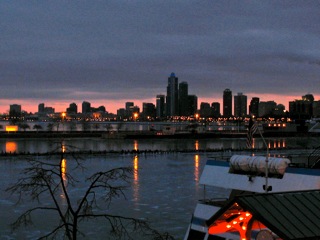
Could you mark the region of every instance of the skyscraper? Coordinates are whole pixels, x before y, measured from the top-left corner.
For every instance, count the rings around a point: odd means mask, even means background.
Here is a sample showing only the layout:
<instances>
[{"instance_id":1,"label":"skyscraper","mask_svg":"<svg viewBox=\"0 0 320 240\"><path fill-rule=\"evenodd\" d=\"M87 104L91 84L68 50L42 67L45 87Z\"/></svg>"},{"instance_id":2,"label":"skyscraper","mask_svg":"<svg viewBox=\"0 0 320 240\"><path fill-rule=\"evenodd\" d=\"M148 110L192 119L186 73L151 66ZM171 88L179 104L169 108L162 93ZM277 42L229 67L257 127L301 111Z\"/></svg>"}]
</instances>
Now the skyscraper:
<instances>
[{"instance_id":1,"label":"skyscraper","mask_svg":"<svg viewBox=\"0 0 320 240\"><path fill-rule=\"evenodd\" d=\"M125 109L126 111L125 116L129 118L130 117L132 117L133 112L134 102L126 102L125 105Z\"/></svg>"},{"instance_id":2,"label":"skyscraper","mask_svg":"<svg viewBox=\"0 0 320 240\"><path fill-rule=\"evenodd\" d=\"M91 111L91 103L86 101L85 100L82 104L82 113L90 113Z\"/></svg>"},{"instance_id":3,"label":"skyscraper","mask_svg":"<svg viewBox=\"0 0 320 240\"><path fill-rule=\"evenodd\" d=\"M72 113L76 114L78 109L77 108L77 104L75 103L71 103L70 105L69 103L69 108L66 109L66 110L68 114L72 114Z\"/></svg>"},{"instance_id":4,"label":"skyscraper","mask_svg":"<svg viewBox=\"0 0 320 240\"><path fill-rule=\"evenodd\" d=\"M247 115L247 96L242 94L243 93L238 93L238 95L234 96L234 116L237 117L243 117Z\"/></svg>"},{"instance_id":5,"label":"skyscraper","mask_svg":"<svg viewBox=\"0 0 320 240\"><path fill-rule=\"evenodd\" d=\"M188 109L189 115L194 115L197 111L197 107L198 99L196 95L188 95L188 105L189 111Z\"/></svg>"},{"instance_id":6,"label":"skyscraper","mask_svg":"<svg viewBox=\"0 0 320 240\"><path fill-rule=\"evenodd\" d=\"M200 116L206 118L210 117L212 114L210 113L212 113L210 105L208 102L201 102L200 105Z\"/></svg>"},{"instance_id":7,"label":"skyscraper","mask_svg":"<svg viewBox=\"0 0 320 240\"><path fill-rule=\"evenodd\" d=\"M167 93L166 100L166 110L167 116L176 116L179 114L178 109L178 103L179 105L178 98L178 79L173 72L170 76L168 79Z\"/></svg>"},{"instance_id":8,"label":"skyscraper","mask_svg":"<svg viewBox=\"0 0 320 240\"><path fill-rule=\"evenodd\" d=\"M259 103L259 117L267 117L273 115L273 112L277 105L277 103L273 101L268 101L266 102L262 101L260 102Z\"/></svg>"},{"instance_id":9,"label":"skyscraper","mask_svg":"<svg viewBox=\"0 0 320 240\"><path fill-rule=\"evenodd\" d=\"M45 104L44 103L40 103L38 106L38 113L43 113L45 108Z\"/></svg>"},{"instance_id":10,"label":"skyscraper","mask_svg":"<svg viewBox=\"0 0 320 240\"><path fill-rule=\"evenodd\" d=\"M223 93L223 116L228 118L232 116L232 91L229 89L225 89Z\"/></svg>"},{"instance_id":11,"label":"skyscraper","mask_svg":"<svg viewBox=\"0 0 320 240\"><path fill-rule=\"evenodd\" d=\"M258 117L259 115L259 105L260 99L257 97L253 97L250 102L249 109L249 114L253 116Z\"/></svg>"},{"instance_id":12,"label":"skyscraper","mask_svg":"<svg viewBox=\"0 0 320 240\"><path fill-rule=\"evenodd\" d=\"M160 119L164 117L165 115L165 96L163 95L157 95L156 98L156 117Z\"/></svg>"},{"instance_id":13,"label":"skyscraper","mask_svg":"<svg viewBox=\"0 0 320 240\"><path fill-rule=\"evenodd\" d=\"M179 85L179 115L182 116L187 116L189 115L188 106L188 83L186 82L181 82Z\"/></svg>"},{"instance_id":14,"label":"skyscraper","mask_svg":"<svg viewBox=\"0 0 320 240\"><path fill-rule=\"evenodd\" d=\"M142 114L144 118L150 120L155 118L156 114L156 109L154 104L152 103L143 103L143 109Z\"/></svg>"},{"instance_id":15,"label":"skyscraper","mask_svg":"<svg viewBox=\"0 0 320 240\"><path fill-rule=\"evenodd\" d=\"M21 109L21 105L17 104L13 104L9 106L11 107L10 108L9 113L10 117L20 117L22 112Z\"/></svg>"},{"instance_id":16,"label":"skyscraper","mask_svg":"<svg viewBox=\"0 0 320 240\"><path fill-rule=\"evenodd\" d=\"M217 118L220 117L221 113L220 115L220 103L218 102L212 102L211 106L212 110L212 113L213 117Z\"/></svg>"}]
</instances>

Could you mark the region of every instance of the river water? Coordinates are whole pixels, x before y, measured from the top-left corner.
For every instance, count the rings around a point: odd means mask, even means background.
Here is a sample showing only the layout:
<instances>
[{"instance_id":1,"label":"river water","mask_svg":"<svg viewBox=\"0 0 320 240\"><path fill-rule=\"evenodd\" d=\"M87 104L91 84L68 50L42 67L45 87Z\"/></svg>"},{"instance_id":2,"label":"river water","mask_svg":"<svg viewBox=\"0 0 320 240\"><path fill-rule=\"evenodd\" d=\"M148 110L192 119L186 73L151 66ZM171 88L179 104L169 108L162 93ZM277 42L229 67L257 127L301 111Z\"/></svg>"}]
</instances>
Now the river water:
<instances>
[{"instance_id":1,"label":"river water","mask_svg":"<svg viewBox=\"0 0 320 240\"><path fill-rule=\"evenodd\" d=\"M203 187L198 183L203 167L208 159L229 157L238 149L245 148L245 139L229 139L173 140L117 140L95 139L65 139L63 144L76 146L78 149L106 151L106 153L97 155L93 154L81 155L86 160L82 163L87 167L86 171L75 170L73 159L67 159L67 171L80 180L76 186L69 189L75 201L82 196L86 186L85 177L97 171L107 170L118 167L126 167L130 166L136 169L125 193L126 198L114 199L107 212L148 220L155 229L168 232L177 239L182 239L190 221L197 200L203 198ZM53 214L39 213L34 216L35 225L27 228L22 228L12 232L8 224L13 222L22 212L37 205L29 201L23 201L20 205L15 205L17 198L4 191L21 177L20 173L28 164L25 156L0 156L1 171L0 178L0 210L1 214L0 223L0 239L34 239L45 233L56 224L57 219ZM53 140L37 139L0 139L0 152L45 152L54 149L56 145ZM286 139L266 139L272 150L274 155L286 152L294 152L294 148L302 149L308 146L310 150L320 145L320 140L316 138L290 138ZM82 224L81 229L86 236L81 239L108 239L109 234L103 221L90 221ZM215 188L206 193L217 197L224 197L228 195L228 190ZM153 150L148 153L134 154L130 150ZM256 146L263 147L263 141L255 141ZM130 153L111 153L111 151L121 151L123 149ZM49 205L50 199L44 198L42 202ZM185 153L184 150L199 150ZM159 154L154 150L162 150ZM220 150L218 151L203 151L205 150ZM45 157L37 157L41 160ZM219 151L226 148L226 151ZM60 201L64 201L62 196Z\"/></svg>"}]
</instances>

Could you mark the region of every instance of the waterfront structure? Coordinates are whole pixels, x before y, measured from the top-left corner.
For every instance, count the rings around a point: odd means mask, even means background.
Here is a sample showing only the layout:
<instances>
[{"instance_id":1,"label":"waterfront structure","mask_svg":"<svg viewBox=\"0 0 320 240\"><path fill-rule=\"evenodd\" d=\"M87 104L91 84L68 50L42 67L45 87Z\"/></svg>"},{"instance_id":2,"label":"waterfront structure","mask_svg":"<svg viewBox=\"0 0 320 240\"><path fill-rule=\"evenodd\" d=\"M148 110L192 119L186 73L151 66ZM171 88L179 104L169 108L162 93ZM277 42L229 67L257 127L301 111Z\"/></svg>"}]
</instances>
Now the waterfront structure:
<instances>
[{"instance_id":1,"label":"waterfront structure","mask_svg":"<svg viewBox=\"0 0 320 240\"><path fill-rule=\"evenodd\" d=\"M166 100L166 115L170 117L179 115L178 106L179 108L178 93L178 79L175 75L175 73L171 73L170 77L168 79L167 93Z\"/></svg>"},{"instance_id":2,"label":"waterfront structure","mask_svg":"<svg viewBox=\"0 0 320 240\"><path fill-rule=\"evenodd\" d=\"M237 117L245 117L247 114L247 96L242 93L238 93L238 95L234 96L234 116Z\"/></svg>"},{"instance_id":3,"label":"waterfront structure","mask_svg":"<svg viewBox=\"0 0 320 240\"><path fill-rule=\"evenodd\" d=\"M158 119L162 119L165 115L165 95L157 95L156 98L156 116Z\"/></svg>"},{"instance_id":4,"label":"waterfront structure","mask_svg":"<svg viewBox=\"0 0 320 240\"><path fill-rule=\"evenodd\" d=\"M88 113L92 112L91 111L91 103L86 101L83 101L82 106L82 112L83 114Z\"/></svg>"},{"instance_id":5,"label":"waterfront structure","mask_svg":"<svg viewBox=\"0 0 320 240\"><path fill-rule=\"evenodd\" d=\"M189 115L188 106L188 83L186 82L181 82L179 85L179 115L182 116L187 116Z\"/></svg>"},{"instance_id":6,"label":"waterfront structure","mask_svg":"<svg viewBox=\"0 0 320 240\"><path fill-rule=\"evenodd\" d=\"M250 102L249 109L249 115L258 117L259 115L259 105L260 99L257 97L253 97Z\"/></svg>"},{"instance_id":7,"label":"waterfront structure","mask_svg":"<svg viewBox=\"0 0 320 240\"><path fill-rule=\"evenodd\" d=\"M276 102L272 101L261 101L259 104L259 117L265 117L273 115L275 109L277 105Z\"/></svg>"},{"instance_id":8,"label":"waterfront structure","mask_svg":"<svg viewBox=\"0 0 320 240\"><path fill-rule=\"evenodd\" d=\"M232 115L232 91L229 89L225 89L223 93L223 116L227 118L231 117Z\"/></svg>"}]
</instances>

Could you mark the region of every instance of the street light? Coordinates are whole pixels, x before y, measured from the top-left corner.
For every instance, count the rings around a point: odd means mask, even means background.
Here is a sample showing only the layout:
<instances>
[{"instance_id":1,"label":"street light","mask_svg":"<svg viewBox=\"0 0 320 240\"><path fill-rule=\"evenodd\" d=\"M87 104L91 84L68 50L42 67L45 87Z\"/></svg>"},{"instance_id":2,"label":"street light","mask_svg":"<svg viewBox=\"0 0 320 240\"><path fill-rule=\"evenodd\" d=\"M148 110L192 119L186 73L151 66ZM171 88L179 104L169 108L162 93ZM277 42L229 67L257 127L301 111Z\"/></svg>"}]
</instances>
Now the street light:
<instances>
[{"instance_id":1,"label":"street light","mask_svg":"<svg viewBox=\"0 0 320 240\"><path fill-rule=\"evenodd\" d=\"M133 112L133 116L135 122L139 116L139 114L135 112L134 114Z\"/></svg>"}]
</instances>

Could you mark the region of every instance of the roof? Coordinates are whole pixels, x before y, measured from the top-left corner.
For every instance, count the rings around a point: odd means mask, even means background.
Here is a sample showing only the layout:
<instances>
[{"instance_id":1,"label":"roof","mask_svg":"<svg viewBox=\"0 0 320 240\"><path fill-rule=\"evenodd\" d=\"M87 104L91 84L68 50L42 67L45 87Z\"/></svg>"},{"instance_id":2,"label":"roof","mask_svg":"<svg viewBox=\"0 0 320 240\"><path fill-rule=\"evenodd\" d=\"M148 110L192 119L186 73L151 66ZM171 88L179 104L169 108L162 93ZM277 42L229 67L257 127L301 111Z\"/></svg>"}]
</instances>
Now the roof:
<instances>
[{"instance_id":1,"label":"roof","mask_svg":"<svg viewBox=\"0 0 320 240\"><path fill-rule=\"evenodd\" d=\"M312 191L286 192L282 193L258 194L253 195L237 196L229 202L226 206L221 209L211 218L207 221L207 225L209 226L231 207L236 203L246 211L248 211L259 221L280 237L284 239L319 239L320 235L320 190L314 190Z\"/></svg>"}]
</instances>

